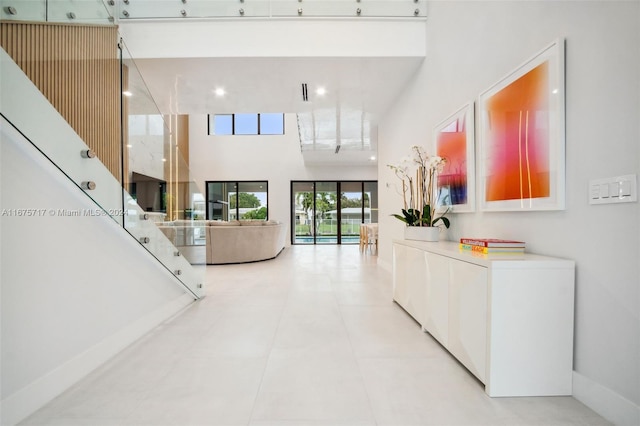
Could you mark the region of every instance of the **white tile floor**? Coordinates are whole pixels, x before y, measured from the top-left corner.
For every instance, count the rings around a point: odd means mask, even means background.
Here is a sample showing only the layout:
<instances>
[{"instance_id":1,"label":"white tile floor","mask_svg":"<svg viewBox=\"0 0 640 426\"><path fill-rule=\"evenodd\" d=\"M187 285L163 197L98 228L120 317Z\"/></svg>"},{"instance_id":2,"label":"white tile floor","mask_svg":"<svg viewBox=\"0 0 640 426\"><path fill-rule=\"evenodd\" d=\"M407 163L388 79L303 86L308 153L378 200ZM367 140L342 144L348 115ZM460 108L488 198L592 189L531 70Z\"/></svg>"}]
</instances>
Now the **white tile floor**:
<instances>
[{"instance_id":1,"label":"white tile floor","mask_svg":"<svg viewBox=\"0 0 640 426\"><path fill-rule=\"evenodd\" d=\"M403 310L391 301L391 276L376 266L376 256L360 253L357 246L297 246L287 249L274 261L241 265L207 266L207 297L157 329L22 423L26 425L331 425L603 425L608 423L572 397L488 398L481 384L413 321Z\"/></svg>"}]
</instances>

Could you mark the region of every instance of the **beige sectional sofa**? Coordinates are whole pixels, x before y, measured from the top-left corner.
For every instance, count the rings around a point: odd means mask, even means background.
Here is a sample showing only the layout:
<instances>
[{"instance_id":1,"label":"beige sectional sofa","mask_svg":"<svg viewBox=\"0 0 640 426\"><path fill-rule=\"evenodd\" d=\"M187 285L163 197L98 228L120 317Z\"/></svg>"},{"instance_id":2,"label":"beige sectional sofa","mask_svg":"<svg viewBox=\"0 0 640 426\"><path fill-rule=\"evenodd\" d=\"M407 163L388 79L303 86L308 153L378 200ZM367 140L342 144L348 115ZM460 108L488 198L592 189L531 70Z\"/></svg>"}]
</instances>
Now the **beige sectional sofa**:
<instances>
[{"instance_id":1,"label":"beige sectional sofa","mask_svg":"<svg viewBox=\"0 0 640 426\"><path fill-rule=\"evenodd\" d=\"M208 221L205 228L206 244L206 264L222 264L251 262L275 258L283 249L285 245L286 231L284 224L276 221Z\"/></svg>"}]
</instances>

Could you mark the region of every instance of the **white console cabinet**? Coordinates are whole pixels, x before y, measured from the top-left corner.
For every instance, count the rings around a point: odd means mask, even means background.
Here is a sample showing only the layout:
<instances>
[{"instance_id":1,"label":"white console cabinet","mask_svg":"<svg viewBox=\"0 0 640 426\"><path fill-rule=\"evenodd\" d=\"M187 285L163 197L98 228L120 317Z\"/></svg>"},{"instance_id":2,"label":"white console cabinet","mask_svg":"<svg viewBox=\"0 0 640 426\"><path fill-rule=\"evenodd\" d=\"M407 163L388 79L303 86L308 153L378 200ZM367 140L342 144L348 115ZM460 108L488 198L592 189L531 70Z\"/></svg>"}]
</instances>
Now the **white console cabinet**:
<instances>
[{"instance_id":1,"label":"white console cabinet","mask_svg":"<svg viewBox=\"0 0 640 426\"><path fill-rule=\"evenodd\" d=\"M434 243L404 240L395 240L393 246L393 297L412 317L484 384L488 396L517 396L572 395L572 381L574 296L575 265L573 261L529 254L508 256L502 255L483 257L460 251L457 243L451 242Z\"/></svg>"}]
</instances>

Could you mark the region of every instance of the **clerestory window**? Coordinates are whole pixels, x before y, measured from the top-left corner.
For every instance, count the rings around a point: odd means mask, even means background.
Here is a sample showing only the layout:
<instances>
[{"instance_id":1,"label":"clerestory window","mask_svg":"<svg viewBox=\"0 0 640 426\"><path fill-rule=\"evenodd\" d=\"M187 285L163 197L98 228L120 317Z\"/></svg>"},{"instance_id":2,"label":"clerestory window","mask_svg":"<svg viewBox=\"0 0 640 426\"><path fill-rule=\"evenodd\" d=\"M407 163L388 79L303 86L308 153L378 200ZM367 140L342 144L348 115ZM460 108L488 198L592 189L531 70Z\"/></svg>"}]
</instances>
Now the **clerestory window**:
<instances>
[{"instance_id":1,"label":"clerestory window","mask_svg":"<svg viewBox=\"0 0 640 426\"><path fill-rule=\"evenodd\" d=\"M208 134L217 136L222 135L284 135L284 113L252 113L248 114L244 113L242 114L210 114L208 117Z\"/></svg>"}]
</instances>

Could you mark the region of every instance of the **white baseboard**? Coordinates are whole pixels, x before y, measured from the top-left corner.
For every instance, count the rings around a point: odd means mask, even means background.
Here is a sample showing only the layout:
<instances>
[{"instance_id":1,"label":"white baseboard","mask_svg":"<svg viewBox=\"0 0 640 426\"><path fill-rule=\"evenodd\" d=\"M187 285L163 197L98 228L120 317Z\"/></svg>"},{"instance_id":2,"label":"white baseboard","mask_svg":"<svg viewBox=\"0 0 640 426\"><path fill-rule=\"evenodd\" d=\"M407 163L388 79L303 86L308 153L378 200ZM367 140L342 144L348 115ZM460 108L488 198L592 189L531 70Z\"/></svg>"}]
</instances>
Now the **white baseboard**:
<instances>
[{"instance_id":1,"label":"white baseboard","mask_svg":"<svg viewBox=\"0 0 640 426\"><path fill-rule=\"evenodd\" d=\"M177 313L186 306L194 301L192 296L186 294L157 309L60 366L1 401L0 410L1 416L0 423L4 426L14 425L35 412L128 346L150 331L164 321Z\"/></svg>"},{"instance_id":2,"label":"white baseboard","mask_svg":"<svg viewBox=\"0 0 640 426\"><path fill-rule=\"evenodd\" d=\"M573 396L578 400L590 408L609 421L619 426L635 426L640 425L640 406L637 405L611 390L574 371L573 374Z\"/></svg>"}]
</instances>

